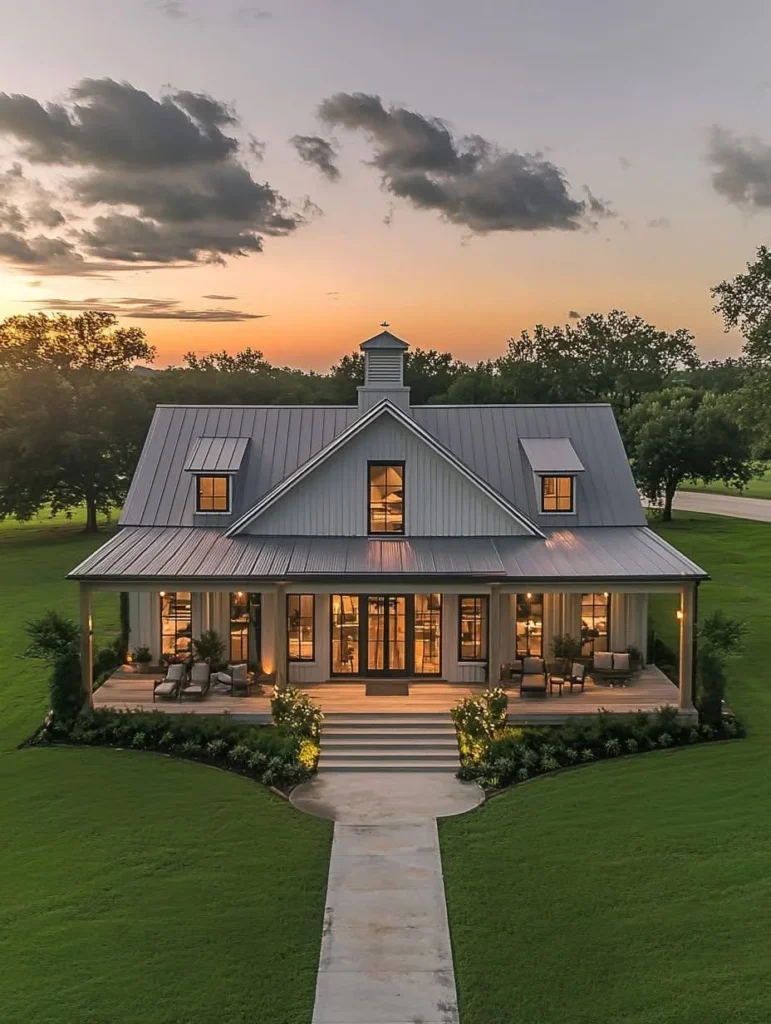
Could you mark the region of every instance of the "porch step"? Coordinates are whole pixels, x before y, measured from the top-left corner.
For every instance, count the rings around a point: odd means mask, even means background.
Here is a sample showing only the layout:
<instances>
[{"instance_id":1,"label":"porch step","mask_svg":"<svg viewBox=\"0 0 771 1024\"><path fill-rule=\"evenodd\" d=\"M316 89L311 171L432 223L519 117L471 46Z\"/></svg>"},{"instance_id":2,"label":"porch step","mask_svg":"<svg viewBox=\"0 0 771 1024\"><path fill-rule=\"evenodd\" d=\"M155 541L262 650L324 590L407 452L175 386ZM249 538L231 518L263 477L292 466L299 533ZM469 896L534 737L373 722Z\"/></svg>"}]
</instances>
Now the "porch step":
<instances>
[{"instance_id":1,"label":"porch step","mask_svg":"<svg viewBox=\"0 0 771 1024\"><path fill-rule=\"evenodd\" d=\"M459 766L457 742L454 726L448 714L366 713L334 713L326 715L322 726L319 771L404 771L455 772Z\"/></svg>"}]
</instances>

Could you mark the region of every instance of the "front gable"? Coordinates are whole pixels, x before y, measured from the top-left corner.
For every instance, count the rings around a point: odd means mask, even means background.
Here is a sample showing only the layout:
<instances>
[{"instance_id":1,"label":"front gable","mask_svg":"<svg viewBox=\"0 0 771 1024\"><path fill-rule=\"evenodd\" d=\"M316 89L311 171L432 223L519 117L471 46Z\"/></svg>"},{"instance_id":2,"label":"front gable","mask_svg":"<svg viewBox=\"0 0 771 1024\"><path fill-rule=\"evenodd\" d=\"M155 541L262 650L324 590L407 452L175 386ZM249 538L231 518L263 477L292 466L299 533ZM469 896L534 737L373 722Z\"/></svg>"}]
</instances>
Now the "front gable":
<instances>
[{"instance_id":1,"label":"front gable","mask_svg":"<svg viewBox=\"0 0 771 1024\"><path fill-rule=\"evenodd\" d=\"M541 535L537 527L521 512L465 466L405 414L385 402L356 421L341 437L261 500L227 531L230 536L240 534L302 536L368 536L368 464L372 461L404 463L404 537Z\"/></svg>"}]
</instances>

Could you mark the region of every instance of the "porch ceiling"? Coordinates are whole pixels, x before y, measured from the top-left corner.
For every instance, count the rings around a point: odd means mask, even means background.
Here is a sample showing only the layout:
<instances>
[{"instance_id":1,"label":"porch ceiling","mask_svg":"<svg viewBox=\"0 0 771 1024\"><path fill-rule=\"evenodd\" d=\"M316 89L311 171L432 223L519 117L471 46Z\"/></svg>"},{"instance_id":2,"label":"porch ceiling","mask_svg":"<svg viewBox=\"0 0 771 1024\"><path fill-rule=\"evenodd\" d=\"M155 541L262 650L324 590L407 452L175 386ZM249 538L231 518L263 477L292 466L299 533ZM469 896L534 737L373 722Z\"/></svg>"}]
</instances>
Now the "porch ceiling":
<instances>
[{"instance_id":1,"label":"porch ceiling","mask_svg":"<svg viewBox=\"0 0 771 1024\"><path fill-rule=\"evenodd\" d=\"M706 572L645 527L604 527L549 530L544 538L519 536L488 538L461 537L380 539L368 537L265 537L241 535L227 538L220 530L184 527L125 527L69 574L69 578L86 581L149 581L179 579L209 581L257 579L411 577L578 582L587 580L656 582L706 578Z\"/></svg>"}]
</instances>

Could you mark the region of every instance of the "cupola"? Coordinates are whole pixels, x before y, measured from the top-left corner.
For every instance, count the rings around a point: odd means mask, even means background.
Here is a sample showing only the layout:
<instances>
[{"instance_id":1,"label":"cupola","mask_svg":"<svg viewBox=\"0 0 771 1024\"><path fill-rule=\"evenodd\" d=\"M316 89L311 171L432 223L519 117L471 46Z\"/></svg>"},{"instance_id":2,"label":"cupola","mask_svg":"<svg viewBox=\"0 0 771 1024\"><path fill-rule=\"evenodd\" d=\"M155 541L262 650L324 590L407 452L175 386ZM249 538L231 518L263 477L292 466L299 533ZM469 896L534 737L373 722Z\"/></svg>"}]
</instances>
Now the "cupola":
<instances>
[{"instance_id":1,"label":"cupola","mask_svg":"<svg viewBox=\"0 0 771 1024\"><path fill-rule=\"evenodd\" d=\"M387 330L361 343L360 348L364 354L365 374L365 384L358 388L358 412L363 413L385 399L387 399L409 413L410 407L410 389L403 384L404 355L409 345Z\"/></svg>"}]
</instances>

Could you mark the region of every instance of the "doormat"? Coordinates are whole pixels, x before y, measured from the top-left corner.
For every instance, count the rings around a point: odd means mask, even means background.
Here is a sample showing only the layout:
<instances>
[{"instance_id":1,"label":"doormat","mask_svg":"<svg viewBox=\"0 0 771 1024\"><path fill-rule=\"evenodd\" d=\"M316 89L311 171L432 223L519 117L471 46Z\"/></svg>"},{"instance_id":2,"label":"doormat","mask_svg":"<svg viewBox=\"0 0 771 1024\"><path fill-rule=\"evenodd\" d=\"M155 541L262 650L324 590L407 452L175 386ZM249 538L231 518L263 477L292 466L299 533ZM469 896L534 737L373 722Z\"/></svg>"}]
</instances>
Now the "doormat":
<instances>
[{"instance_id":1,"label":"doormat","mask_svg":"<svg viewBox=\"0 0 771 1024\"><path fill-rule=\"evenodd\" d=\"M385 682L367 682L365 689L366 696L380 697L401 696L409 696L409 686L408 682L392 681Z\"/></svg>"}]
</instances>

